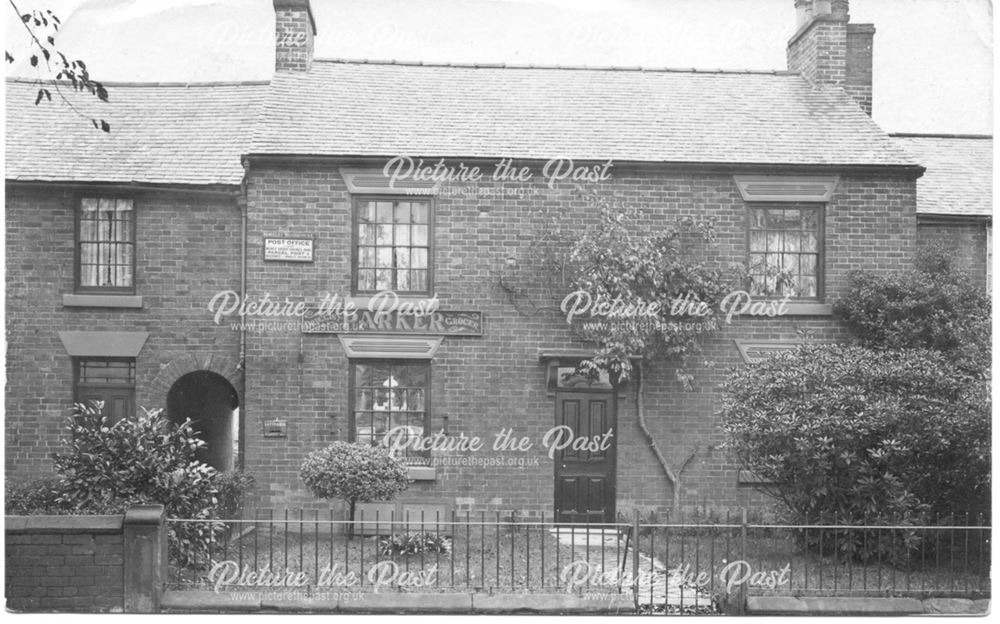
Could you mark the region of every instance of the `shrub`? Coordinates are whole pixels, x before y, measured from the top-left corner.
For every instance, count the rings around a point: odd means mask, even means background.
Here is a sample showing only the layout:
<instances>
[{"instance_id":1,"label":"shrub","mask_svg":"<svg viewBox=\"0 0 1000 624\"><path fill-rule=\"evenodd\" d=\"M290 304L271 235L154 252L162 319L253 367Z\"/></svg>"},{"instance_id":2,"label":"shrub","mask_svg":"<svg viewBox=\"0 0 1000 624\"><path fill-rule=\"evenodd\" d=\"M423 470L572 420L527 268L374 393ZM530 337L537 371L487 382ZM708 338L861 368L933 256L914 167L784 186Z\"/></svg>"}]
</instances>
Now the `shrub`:
<instances>
[{"instance_id":1,"label":"shrub","mask_svg":"<svg viewBox=\"0 0 1000 624\"><path fill-rule=\"evenodd\" d=\"M9 482L5 484L5 513L9 515L50 515L67 513L59 503L60 489L60 479L54 476L50 476L24 482Z\"/></svg>"},{"instance_id":2,"label":"shrub","mask_svg":"<svg viewBox=\"0 0 1000 624\"><path fill-rule=\"evenodd\" d=\"M300 467L300 478L315 496L325 499L339 499L347 502L349 510L350 534L353 534L353 525L356 503L387 500L391 500L408 487L409 483L405 466L385 449L358 443L334 442L329 447L308 454Z\"/></svg>"},{"instance_id":3,"label":"shrub","mask_svg":"<svg viewBox=\"0 0 1000 624\"><path fill-rule=\"evenodd\" d=\"M131 505L161 503L170 517L189 519L211 519L218 503L214 469L195 460L195 451L204 444L196 435L189 423L175 426L164 418L161 410L145 410L134 419L124 419L113 423L101 413L100 404L76 404L68 424L65 451L54 455L55 470L61 476L59 503L74 513L87 514L123 514ZM202 559L218 525L211 523L182 523L169 525L172 558L183 564L193 563Z\"/></svg>"},{"instance_id":4,"label":"shrub","mask_svg":"<svg viewBox=\"0 0 1000 624\"><path fill-rule=\"evenodd\" d=\"M246 497L253 491L256 485L255 477L248 473L238 470L216 473L214 481L217 492L218 504L216 510L217 518L236 519L242 516Z\"/></svg>"},{"instance_id":5,"label":"shrub","mask_svg":"<svg viewBox=\"0 0 1000 624\"><path fill-rule=\"evenodd\" d=\"M727 383L723 414L729 444L742 464L768 483L760 487L784 502L796 523L912 525L924 522L931 511L988 509L990 485L989 398L987 385L955 368L940 354L925 350L875 351L857 346L813 345L773 357L735 372ZM859 557L874 556L875 541L869 540L870 547L838 541L840 551ZM911 547L917 542L903 535L897 537ZM859 542L864 542L862 532L855 531Z\"/></svg>"},{"instance_id":6,"label":"shrub","mask_svg":"<svg viewBox=\"0 0 1000 624\"><path fill-rule=\"evenodd\" d=\"M991 348L990 299L981 283L976 282L966 273L955 268L947 251L936 246L919 251L915 270L900 275L884 276L859 271L851 274L848 294L835 303L834 310L845 322L861 343L872 348L888 349L926 348L942 352L963 369L985 376L989 369Z\"/></svg>"},{"instance_id":7,"label":"shrub","mask_svg":"<svg viewBox=\"0 0 1000 624\"><path fill-rule=\"evenodd\" d=\"M384 556L390 556L426 553L451 553L452 543L450 538L427 532L409 532L401 534L395 534L379 540L378 545L379 553Z\"/></svg>"}]
</instances>

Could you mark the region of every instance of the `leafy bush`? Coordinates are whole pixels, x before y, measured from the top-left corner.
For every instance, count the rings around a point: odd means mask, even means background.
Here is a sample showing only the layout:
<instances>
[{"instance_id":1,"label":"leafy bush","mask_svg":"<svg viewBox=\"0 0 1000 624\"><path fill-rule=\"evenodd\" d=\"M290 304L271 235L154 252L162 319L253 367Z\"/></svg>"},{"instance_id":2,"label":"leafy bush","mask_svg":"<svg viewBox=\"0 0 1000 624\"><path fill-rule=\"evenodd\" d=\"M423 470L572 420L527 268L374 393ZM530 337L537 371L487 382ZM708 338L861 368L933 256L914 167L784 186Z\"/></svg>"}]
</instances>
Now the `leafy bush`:
<instances>
[{"instance_id":1,"label":"leafy bush","mask_svg":"<svg viewBox=\"0 0 1000 624\"><path fill-rule=\"evenodd\" d=\"M246 497L253 491L256 485L256 480L253 475L237 470L217 473L214 482L218 492L217 496L218 502L216 513L217 517L228 519L239 519L242 515Z\"/></svg>"},{"instance_id":2,"label":"leafy bush","mask_svg":"<svg viewBox=\"0 0 1000 624\"><path fill-rule=\"evenodd\" d=\"M991 300L981 284L976 282L966 273L955 268L947 251L937 247L922 249L918 255L916 269L902 275L882 276L867 272L851 273L849 291L845 297L835 303L834 310L865 346L884 349L925 348L942 352L963 369L985 376L989 370L991 343Z\"/></svg>"},{"instance_id":3,"label":"leafy bush","mask_svg":"<svg viewBox=\"0 0 1000 624\"><path fill-rule=\"evenodd\" d=\"M164 418L161 410L145 410L134 419L124 419L113 423L101 413L100 404L76 404L68 424L65 451L54 455L55 470L61 476L59 503L74 514L121 514L135 504L161 503L169 516L187 519L211 519L218 503L214 469L194 459L195 451L204 444L196 435L189 423L174 425ZM220 524L195 522L170 525L169 533L172 557L184 565L203 559L208 544Z\"/></svg>"},{"instance_id":4,"label":"leafy bush","mask_svg":"<svg viewBox=\"0 0 1000 624\"><path fill-rule=\"evenodd\" d=\"M568 223L560 217L538 224L524 261L501 277L500 285L516 306L519 299L532 299L532 292L546 298L555 292L571 310L575 302L567 303L565 296L582 290L588 296L579 298L580 308L618 300L624 306L660 305L658 312L632 318L641 322L622 323L612 315L609 323L592 324L578 322L592 317L582 312L570 326L580 339L595 343L595 355L581 363L576 372L595 379L601 370L609 371L613 382L624 382L634 375L632 358L638 355L651 362L660 356L682 360L699 349L698 336L718 328L718 321L711 311L739 281L725 273L707 251L716 238L713 216L701 221L685 215L674 222L657 222L653 229L642 209L620 198L578 187L577 197L592 212L593 220L582 230L579 222ZM671 303L687 297L706 304L709 309L706 316L672 313ZM531 314L548 310L536 307Z\"/></svg>"},{"instance_id":5,"label":"leafy bush","mask_svg":"<svg viewBox=\"0 0 1000 624\"><path fill-rule=\"evenodd\" d=\"M67 513L59 504L60 488L60 478L52 476L24 482L9 482L5 484L5 513L9 515L50 515Z\"/></svg>"},{"instance_id":6,"label":"leafy bush","mask_svg":"<svg viewBox=\"0 0 1000 624\"><path fill-rule=\"evenodd\" d=\"M392 556L425 553L451 553L452 543L450 538L427 532L409 532L401 534L395 534L379 540L378 545L379 553L384 556Z\"/></svg>"},{"instance_id":7,"label":"leafy bush","mask_svg":"<svg viewBox=\"0 0 1000 624\"><path fill-rule=\"evenodd\" d=\"M785 503L795 522L805 524L853 524L912 525L924 522L930 512L988 509L990 486L990 433L988 385L955 368L943 355L927 350L876 351L856 346L812 345L737 370L727 383L723 413L728 442L742 465L766 481L761 487ZM840 552L862 558L874 555L875 539L865 545L863 532L855 531L856 540L837 540ZM915 546L915 537L896 536L907 546Z\"/></svg>"},{"instance_id":8,"label":"leafy bush","mask_svg":"<svg viewBox=\"0 0 1000 624\"><path fill-rule=\"evenodd\" d=\"M329 447L308 454L300 467L300 478L315 496L325 499L340 499L348 503L351 535L352 534L356 503L390 500L409 486L406 467L385 449L360 443L334 442Z\"/></svg>"}]
</instances>

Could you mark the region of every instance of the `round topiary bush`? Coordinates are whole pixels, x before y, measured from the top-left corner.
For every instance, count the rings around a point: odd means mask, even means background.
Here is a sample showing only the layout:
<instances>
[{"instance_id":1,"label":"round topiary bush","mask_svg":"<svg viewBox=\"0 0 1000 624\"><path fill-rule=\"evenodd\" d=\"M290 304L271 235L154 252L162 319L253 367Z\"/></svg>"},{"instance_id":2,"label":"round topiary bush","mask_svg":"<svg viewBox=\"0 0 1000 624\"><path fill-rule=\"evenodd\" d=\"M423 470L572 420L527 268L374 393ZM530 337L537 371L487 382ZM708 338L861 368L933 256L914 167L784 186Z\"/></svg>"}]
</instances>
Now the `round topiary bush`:
<instances>
[{"instance_id":1,"label":"round topiary bush","mask_svg":"<svg viewBox=\"0 0 1000 624\"><path fill-rule=\"evenodd\" d=\"M300 468L300 478L314 495L323 499L338 499L347 502L349 511L349 531L352 535L356 503L361 502L384 501L390 500L410 486L405 465L390 455L386 449L359 443L335 442L329 446L307 455Z\"/></svg>"}]
</instances>

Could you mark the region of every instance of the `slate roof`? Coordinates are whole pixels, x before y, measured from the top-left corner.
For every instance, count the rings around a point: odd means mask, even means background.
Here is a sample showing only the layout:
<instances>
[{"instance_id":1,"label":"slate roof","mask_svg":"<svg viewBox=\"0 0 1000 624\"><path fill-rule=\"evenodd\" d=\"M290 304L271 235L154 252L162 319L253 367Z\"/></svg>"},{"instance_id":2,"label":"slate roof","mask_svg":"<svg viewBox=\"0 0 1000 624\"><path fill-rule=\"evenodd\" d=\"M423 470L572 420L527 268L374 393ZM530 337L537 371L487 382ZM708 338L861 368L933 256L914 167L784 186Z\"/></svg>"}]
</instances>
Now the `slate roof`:
<instances>
[{"instance_id":1,"label":"slate roof","mask_svg":"<svg viewBox=\"0 0 1000 624\"><path fill-rule=\"evenodd\" d=\"M917 182L917 214L960 216L991 216L993 208L992 189L993 176L992 169L993 137L982 136L905 135L894 135L895 140L926 168L926 172Z\"/></svg>"},{"instance_id":2,"label":"slate roof","mask_svg":"<svg viewBox=\"0 0 1000 624\"><path fill-rule=\"evenodd\" d=\"M106 83L110 101L106 104L89 95L77 93L65 85L61 89L86 116L82 117L61 101L52 87L53 100L34 105L38 87L34 82L7 79L6 84L6 180L21 180L183 184L188 185L240 184L244 171L239 157L247 151L254 123L267 83L146 84ZM105 133L91 126L89 115L105 119L111 124L111 133Z\"/></svg>"},{"instance_id":3,"label":"slate roof","mask_svg":"<svg viewBox=\"0 0 1000 624\"><path fill-rule=\"evenodd\" d=\"M840 89L814 87L799 75L786 72L744 72L438 65L317 59L309 72L275 74L250 149L250 154L470 157L562 158L648 162L831 165L917 165Z\"/></svg>"}]
</instances>

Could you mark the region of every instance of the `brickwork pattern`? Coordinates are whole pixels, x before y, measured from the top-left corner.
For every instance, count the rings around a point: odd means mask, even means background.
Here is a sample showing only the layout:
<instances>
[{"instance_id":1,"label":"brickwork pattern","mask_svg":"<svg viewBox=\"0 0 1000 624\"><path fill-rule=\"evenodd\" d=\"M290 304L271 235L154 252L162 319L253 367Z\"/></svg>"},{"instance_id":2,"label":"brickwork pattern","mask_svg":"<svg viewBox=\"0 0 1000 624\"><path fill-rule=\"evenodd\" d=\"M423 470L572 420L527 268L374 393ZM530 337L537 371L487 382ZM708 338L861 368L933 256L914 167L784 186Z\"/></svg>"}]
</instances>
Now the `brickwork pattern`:
<instances>
[{"instance_id":1,"label":"brickwork pattern","mask_svg":"<svg viewBox=\"0 0 1000 624\"><path fill-rule=\"evenodd\" d=\"M77 194L54 187L30 187L8 184L5 214L7 263L6 287L7 385L5 396L6 477L27 480L51 471L51 454L58 450L65 417L73 401L73 364L58 336L58 331L145 331L151 333L137 360L136 406L163 407L167 388L196 361L228 377L239 394L243 392L241 374L234 370L239 351L239 333L228 326L215 326L207 305L218 290L240 290L241 220L234 199L149 191L135 196L137 237L136 258L136 294L143 296L143 309L71 308L62 306L62 296L74 290L74 208Z\"/></svg>"},{"instance_id":2,"label":"brickwork pattern","mask_svg":"<svg viewBox=\"0 0 1000 624\"><path fill-rule=\"evenodd\" d=\"M123 590L123 536L120 530L116 533L79 531L53 533L41 531L31 532L12 532L8 530L5 535L5 589L8 609L19 611L122 611L124 605Z\"/></svg>"},{"instance_id":3,"label":"brickwork pattern","mask_svg":"<svg viewBox=\"0 0 1000 624\"><path fill-rule=\"evenodd\" d=\"M917 231L917 243L919 247L934 245L941 245L950 251L952 259L957 267L967 272L971 277L986 286L988 261L988 248L987 225L985 220L965 220L949 222L918 222Z\"/></svg>"},{"instance_id":4,"label":"brickwork pattern","mask_svg":"<svg viewBox=\"0 0 1000 624\"><path fill-rule=\"evenodd\" d=\"M540 440L554 423L555 399L547 394L545 369L537 350L584 348L553 309L562 295L536 283L520 301L513 301L498 283L509 258L523 263L531 245L530 228L552 217L581 228L596 221L594 210L568 185L550 189L539 181L521 185L480 182L478 190L457 184L435 200L435 288L444 309L482 309L486 328L482 338L445 338L431 365L432 429L481 437L488 446L502 427L535 442L529 453L481 451L475 455L525 458L524 466L438 466L436 481L415 483L406 495L451 501L460 510L512 510L535 515L552 510L554 467ZM248 470L268 477L257 502L264 507L328 508L328 503L313 500L298 481L298 468L305 454L348 435L348 363L336 336L286 332L252 333L247 358ZM324 292L349 295L351 201L335 166L252 167L249 182L251 296L316 300ZM674 364L658 363L647 375L644 388L647 423L669 462L680 463L693 449L697 454L683 475L682 504L723 507L758 501L746 486L737 486L737 469L721 447L720 387L729 368L743 364L733 339L794 339L805 333L821 341L844 338L844 330L830 317L790 317L781 319L738 320L704 340L703 353L689 362L686 370L695 376L694 390L683 390ZM887 273L909 266L916 241L914 181L891 176L844 176L826 212L826 289L828 301L843 293L850 270L865 268ZM645 227L654 230L681 216L715 217L719 240L705 251L706 260L719 266L746 259L746 208L730 176L615 170L613 181L589 186L638 208ZM672 490L637 426L635 384L630 384L618 396L617 510L665 510ZM261 261L263 237L316 237L316 262L302 265ZM263 421L274 418L287 420L287 437L263 437ZM525 303L547 309L526 312Z\"/></svg>"}]
</instances>

